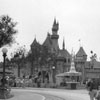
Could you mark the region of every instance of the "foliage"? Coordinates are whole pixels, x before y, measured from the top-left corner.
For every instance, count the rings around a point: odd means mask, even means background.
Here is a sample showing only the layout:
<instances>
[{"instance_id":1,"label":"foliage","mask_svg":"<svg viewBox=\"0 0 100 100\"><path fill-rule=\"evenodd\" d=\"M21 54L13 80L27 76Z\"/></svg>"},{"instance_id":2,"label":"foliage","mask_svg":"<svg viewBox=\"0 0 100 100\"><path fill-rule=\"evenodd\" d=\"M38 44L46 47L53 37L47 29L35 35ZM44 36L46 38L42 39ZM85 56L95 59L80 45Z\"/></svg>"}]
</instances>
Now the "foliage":
<instances>
[{"instance_id":1,"label":"foliage","mask_svg":"<svg viewBox=\"0 0 100 100\"><path fill-rule=\"evenodd\" d=\"M12 59L11 57L12 62L14 62L19 63L20 61L20 63L25 60L26 53L26 49L25 46L22 46L18 48L14 53Z\"/></svg>"},{"instance_id":2,"label":"foliage","mask_svg":"<svg viewBox=\"0 0 100 100\"><path fill-rule=\"evenodd\" d=\"M11 18L7 15L8 16L4 15L0 17L0 48L3 46L9 44L10 46L12 42L13 43L14 42L14 38L13 35L18 32L17 31L17 30L14 29L17 23L13 22Z\"/></svg>"},{"instance_id":3,"label":"foliage","mask_svg":"<svg viewBox=\"0 0 100 100\"><path fill-rule=\"evenodd\" d=\"M92 50L91 53L91 57L90 58L92 61L97 59L97 54L95 52L94 54Z\"/></svg>"},{"instance_id":4,"label":"foliage","mask_svg":"<svg viewBox=\"0 0 100 100\"><path fill-rule=\"evenodd\" d=\"M40 58L41 58L40 63L44 64L42 65L49 63L47 62L53 58L53 56L51 52L50 52L48 47L46 46L42 46L42 48Z\"/></svg>"},{"instance_id":5,"label":"foliage","mask_svg":"<svg viewBox=\"0 0 100 100\"><path fill-rule=\"evenodd\" d=\"M27 60L31 62L32 61L40 64L41 66L46 64L49 62L47 61L53 60L55 55L52 53L50 51L48 47L43 45L37 45L39 46L34 46L34 48L32 48L32 51L28 53L27 58Z\"/></svg>"},{"instance_id":6,"label":"foliage","mask_svg":"<svg viewBox=\"0 0 100 100\"><path fill-rule=\"evenodd\" d=\"M33 73L35 70L36 66L43 68L41 67L43 66L48 66L48 62L50 64L51 61L53 65L55 63L54 60L55 62L55 57L56 57L54 53L52 53L48 47L43 45L40 45L40 44L36 42L37 43L33 43L35 44L31 46L31 50L28 54L26 58L28 62L29 61L31 64L31 72L30 72L32 76L33 74Z\"/></svg>"},{"instance_id":7,"label":"foliage","mask_svg":"<svg viewBox=\"0 0 100 100\"><path fill-rule=\"evenodd\" d=\"M20 77L20 70L23 66L24 67L26 56L25 58L26 54L26 50L25 46L23 47L19 47L14 53L13 57L11 59L11 63L13 63L13 67L16 67L17 65L18 71L18 77Z\"/></svg>"}]
</instances>

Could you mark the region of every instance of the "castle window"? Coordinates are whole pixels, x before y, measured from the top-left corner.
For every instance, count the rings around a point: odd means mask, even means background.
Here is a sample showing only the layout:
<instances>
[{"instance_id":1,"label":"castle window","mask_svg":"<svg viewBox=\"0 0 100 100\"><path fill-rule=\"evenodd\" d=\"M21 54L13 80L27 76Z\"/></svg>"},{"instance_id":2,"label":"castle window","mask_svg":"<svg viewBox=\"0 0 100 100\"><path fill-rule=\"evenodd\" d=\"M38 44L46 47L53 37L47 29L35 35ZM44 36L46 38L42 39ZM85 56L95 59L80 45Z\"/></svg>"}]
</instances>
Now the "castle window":
<instances>
[{"instance_id":1,"label":"castle window","mask_svg":"<svg viewBox=\"0 0 100 100\"><path fill-rule=\"evenodd\" d=\"M68 63L70 63L70 59L68 59Z\"/></svg>"},{"instance_id":2,"label":"castle window","mask_svg":"<svg viewBox=\"0 0 100 100\"><path fill-rule=\"evenodd\" d=\"M93 69L93 65L91 65L91 69Z\"/></svg>"}]
</instances>

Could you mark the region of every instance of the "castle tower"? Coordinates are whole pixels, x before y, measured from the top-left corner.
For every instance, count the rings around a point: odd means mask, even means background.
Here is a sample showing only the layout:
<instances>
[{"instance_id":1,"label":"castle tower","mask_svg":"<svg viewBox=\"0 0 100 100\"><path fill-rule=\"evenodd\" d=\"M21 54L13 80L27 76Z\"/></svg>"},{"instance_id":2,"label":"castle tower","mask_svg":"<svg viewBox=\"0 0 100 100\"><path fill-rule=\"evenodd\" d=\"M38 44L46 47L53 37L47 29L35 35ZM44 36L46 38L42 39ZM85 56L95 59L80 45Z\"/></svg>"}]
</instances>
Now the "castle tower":
<instances>
[{"instance_id":1,"label":"castle tower","mask_svg":"<svg viewBox=\"0 0 100 100\"><path fill-rule=\"evenodd\" d=\"M80 81L84 81L86 73L85 72L85 66L87 59L87 55L84 50L83 47L80 47L78 53L77 51L75 62L77 71L82 72L82 80Z\"/></svg>"},{"instance_id":2,"label":"castle tower","mask_svg":"<svg viewBox=\"0 0 100 100\"><path fill-rule=\"evenodd\" d=\"M56 51L57 52L59 48L58 42L59 34L58 36L59 23L55 21L57 20L55 18L54 21L52 29L52 36L51 34L52 43L53 51Z\"/></svg>"},{"instance_id":3,"label":"castle tower","mask_svg":"<svg viewBox=\"0 0 100 100\"><path fill-rule=\"evenodd\" d=\"M38 41L37 43L36 36L35 38L31 45L31 52L32 50L35 46L36 44L37 46Z\"/></svg>"},{"instance_id":4,"label":"castle tower","mask_svg":"<svg viewBox=\"0 0 100 100\"><path fill-rule=\"evenodd\" d=\"M36 37L35 38L30 47L31 47L31 55L30 60L31 58L31 65L32 63L30 71L32 72L29 74L33 75L35 73L37 73L35 72L39 70L38 69L37 62L36 62L38 55L39 50L40 52L41 45L40 45L38 41L37 43Z\"/></svg>"}]
</instances>

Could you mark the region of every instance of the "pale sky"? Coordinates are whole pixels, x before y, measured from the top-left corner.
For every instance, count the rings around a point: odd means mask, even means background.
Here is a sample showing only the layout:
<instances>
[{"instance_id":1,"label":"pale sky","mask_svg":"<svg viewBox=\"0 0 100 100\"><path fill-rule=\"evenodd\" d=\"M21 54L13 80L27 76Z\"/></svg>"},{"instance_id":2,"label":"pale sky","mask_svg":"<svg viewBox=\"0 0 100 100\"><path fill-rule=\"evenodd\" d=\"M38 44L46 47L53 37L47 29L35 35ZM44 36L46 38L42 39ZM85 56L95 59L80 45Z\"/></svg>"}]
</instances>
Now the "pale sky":
<instances>
[{"instance_id":1,"label":"pale sky","mask_svg":"<svg viewBox=\"0 0 100 100\"><path fill-rule=\"evenodd\" d=\"M72 47L76 54L79 49L80 43L83 47L88 56L89 59L90 55L90 51L93 50L94 53L96 53L98 58L100 58L100 47L99 45L100 41L99 37L100 31L100 0L0 0L0 15L8 15L16 22L18 22L16 29L18 29L18 32L16 36L16 41L22 45L26 45L26 46L29 51L30 47L30 46L36 36L37 41L39 41L41 45L43 43L47 35L47 32L51 32L52 25L55 17L59 23L59 29L58 33L60 37L58 41L59 43L59 47L62 48L63 36L65 40L65 46L67 50L71 53ZM16 48L16 45L12 45L12 47L8 48L8 57L11 51L14 51L11 49ZM0 53L0 61L2 61L2 53ZM78 42L79 38L81 41L81 43Z\"/></svg>"}]
</instances>

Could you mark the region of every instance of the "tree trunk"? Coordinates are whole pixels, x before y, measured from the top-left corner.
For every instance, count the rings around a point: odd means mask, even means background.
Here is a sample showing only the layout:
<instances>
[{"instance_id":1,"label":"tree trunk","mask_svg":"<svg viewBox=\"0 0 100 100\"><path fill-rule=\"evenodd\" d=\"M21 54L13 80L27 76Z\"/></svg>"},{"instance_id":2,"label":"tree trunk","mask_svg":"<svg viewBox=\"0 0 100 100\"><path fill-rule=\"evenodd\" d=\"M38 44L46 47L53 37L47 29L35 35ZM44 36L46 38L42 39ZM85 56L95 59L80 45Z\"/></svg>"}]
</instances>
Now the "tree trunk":
<instances>
[{"instance_id":1,"label":"tree trunk","mask_svg":"<svg viewBox=\"0 0 100 100\"><path fill-rule=\"evenodd\" d=\"M20 64L18 64L18 77L20 77Z\"/></svg>"}]
</instances>

